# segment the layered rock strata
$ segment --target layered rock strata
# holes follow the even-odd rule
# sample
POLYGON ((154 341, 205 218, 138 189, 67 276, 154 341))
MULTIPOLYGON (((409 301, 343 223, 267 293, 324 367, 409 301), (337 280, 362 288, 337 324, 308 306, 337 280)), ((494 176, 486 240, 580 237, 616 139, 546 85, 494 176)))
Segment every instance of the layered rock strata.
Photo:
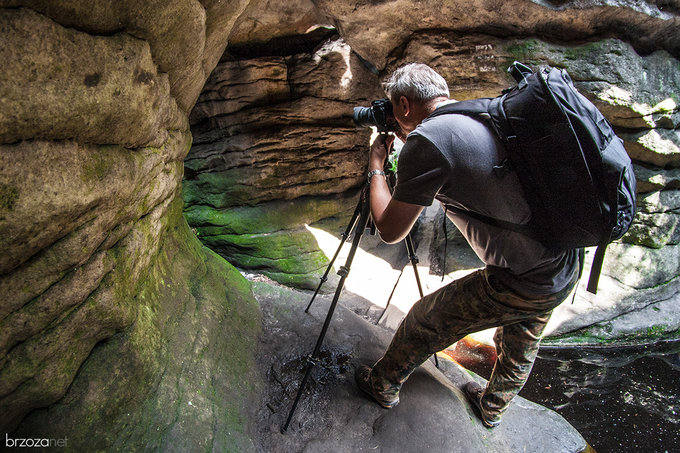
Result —
POLYGON ((334 217, 348 218, 358 200, 356 189, 365 182, 369 129, 357 129, 352 122, 353 105, 368 105, 372 96, 378 95, 375 78, 341 38, 332 31, 318 29, 297 39, 301 46, 309 47, 311 53, 289 54, 288 46, 278 42, 269 46, 229 49, 209 79, 191 115, 194 144, 185 164, 184 198, 187 218, 203 242, 241 268, 262 273, 282 283, 305 288, 314 288, 329 261, 305 226, 334 217))
MULTIPOLYGON (((678 298, 678 63, 678 9, 674 2, 526 1, 421 2, 255 1, 178 0, 172 2, 0 0, 0 258, 0 431, 72 438, 71 448, 255 450, 246 407, 261 378, 252 372, 260 317, 249 287, 234 268, 198 244, 183 220, 180 187, 186 165, 186 215, 206 242, 243 268, 266 272, 283 282, 307 287, 327 261, 304 225, 347 220, 365 176, 367 131, 357 131, 351 123, 351 108, 382 96, 379 78, 404 61, 418 59, 443 72, 458 99, 495 94, 510 82, 503 70, 512 58, 564 65, 619 129, 638 168, 641 216, 627 239, 611 248, 606 268, 614 283, 603 298, 586 300, 590 313, 629 319, 642 307, 651 306, 646 319, 677 318, 668 309, 678 298), (196 134, 192 154, 184 161, 192 142, 191 130, 196 134)), ((652 333, 673 331, 678 326, 653 329, 652 333)), ((609 331, 605 321, 592 334, 609 331)))
MULTIPOLYGON (((220 258, 202 249, 182 218, 181 183, 185 157, 191 145, 188 114, 227 43, 227 35, 247 2, 188 1, 139 3, 126 2, 30 1, 0 1, 0 74, 0 431, 10 432, 30 413, 17 434, 71 439, 70 449, 81 450, 87 445, 105 449, 117 443, 128 449, 168 445, 185 437, 193 449, 198 441, 188 428, 204 418, 222 420, 204 431, 200 442, 209 443, 229 431, 244 430, 244 400, 258 380, 248 375, 259 325, 257 307, 243 278, 220 258), (187 399, 201 405, 202 416, 187 412, 187 399), (224 358, 224 348, 233 350, 233 357, 224 358), (174 404, 175 414, 161 412, 174 404), (182 366, 183 354, 193 357, 182 366)), ((233 445, 249 445, 246 434, 233 445)))
MULTIPOLYGON (((304 279, 298 272, 321 273, 325 260, 310 261, 309 236, 288 224, 283 231, 269 225, 261 234, 246 227, 241 219, 261 218, 272 202, 302 206, 308 203, 305 195, 329 192, 315 171, 301 187, 300 174, 292 175, 288 160, 258 164, 257 169, 241 166, 244 148, 251 156, 267 150, 256 132, 244 129, 244 117, 255 118, 251 111, 269 102, 274 114, 263 114, 258 123, 264 128, 272 127, 281 106, 296 107, 285 103, 297 93, 302 96, 297 116, 286 109, 282 123, 328 122, 320 113, 363 103, 382 96, 378 85, 382 77, 404 62, 422 61, 436 68, 447 79, 456 100, 495 95, 513 83, 504 69, 516 59, 536 67, 544 64, 567 68, 580 91, 590 98, 615 126, 635 164, 640 202, 636 222, 620 243, 611 247, 605 267, 605 288, 596 299, 579 293, 584 312, 595 306, 604 306, 595 318, 571 314, 594 323, 638 311, 641 307, 664 312, 663 320, 656 316, 649 319, 663 335, 677 335, 678 319, 655 304, 673 304, 678 283, 678 177, 680 142, 678 131, 678 10, 671 3, 641 2, 508 2, 475 1, 471 4, 429 2, 424 4, 406 0, 386 3, 328 2, 299 2, 299 13, 286 22, 279 18, 290 10, 259 2, 272 8, 268 13, 251 13, 238 24, 233 47, 229 48, 192 115, 197 144, 187 160, 187 216, 205 241, 233 260, 237 266, 262 272, 280 281, 304 287, 315 287, 316 278, 304 279), (317 89, 305 92, 294 90, 300 74, 312 71, 293 71, 291 64, 300 64, 284 43, 314 41, 313 34, 300 34, 301 29, 322 33, 304 21, 310 18, 335 27, 342 38, 342 49, 350 49, 350 62, 358 60, 371 70, 359 90, 336 91, 328 98, 320 93, 342 85, 345 67, 354 68, 337 58, 335 63, 314 58, 317 70, 314 77, 325 77, 324 83, 304 83, 317 89), (298 236, 298 265, 270 260, 295 255, 292 243, 268 235, 276 231, 289 237, 298 236), (273 187, 269 175, 276 171, 291 182, 273 187), (236 179, 249 181, 247 187, 217 183, 236 179)), ((286 130, 278 146, 291 150, 309 149, 309 141, 318 141, 318 132, 311 127, 305 134, 292 136, 286 130)), ((349 216, 338 207, 335 214, 329 211, 299 215, 297 225, 312 223, 326 216, 349 216)), ((356 178, 336 187, 344 192, 359 184, 363 161, 351 164, 356 178)), ((567 322, 555 332, 560 335, 586 325, 567 322)), ((335 37, 326 42, 319 40, 316 52, 325 52, 335 37)), ((338 143, 337 130, 325 136, 338 143)), ((462 261, 453 256, 447 260, 448 264, 462 261)), ((344 129, 360 141, 365 137, 344 129)), ((629 330, 613 336, 634 334, 629 330)))

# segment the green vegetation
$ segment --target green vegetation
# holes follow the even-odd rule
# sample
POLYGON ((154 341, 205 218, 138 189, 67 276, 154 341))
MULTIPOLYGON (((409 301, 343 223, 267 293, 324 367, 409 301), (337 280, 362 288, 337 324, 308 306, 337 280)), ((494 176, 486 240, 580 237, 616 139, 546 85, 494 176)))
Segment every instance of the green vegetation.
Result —
POLYGON ((14 207, 17 200, 19 196, 18 190, 14 187, 7 184, 0 184, 0 210, 4 210, 11 211, 14 207))
POLYGON ((283 284, 301 288, 314 289, 318 284, 318 278, 328 265, 328 258, 320 249, 314 236, 305 228, 305 224, 312 224, 318 221, 343 216, 348 216, 356 201, 352 198, 304 198, 288 201, 276 201, 253 206, 244 206, 225 209, 217 209, 211 206, 201 205, 190 206, 183 212, 188 222, 202 242, 239 268, 257 271, 283 284))
POLYGON ((598 41, 589 43, 579 46, 566 47, 562 52, 563 57, 568 60, 583 61, 590 61, 594 59, 594 56, 607 52, 608 48, 611 47, 610 42, 606 40, 604 41, 598 41))
POLYGON ((534 61, 537 57, 539 53, 538 51, 543 47, 543 43, 535 39, 529 39, 527 40, 521 41, 506 47, 504 49, 509 55, 511 60, 515 60, 523 62, 534 61))
MULTIPOLYGON (((546 337, 542 342, 547 345, 553 345, 572 346, 581 345, 604 346, 616 346, 627 345, 648 344, 668 340, 676 340, 680 338, 680 329, 673 330, 667 326, 661 325, 654 325, 630 334, 615 336, 616 337, 593 333, 594 328, 588 328, 560 336, 552 337, 546 337)), ((611 322, 606 325, 597 325, 607 332, 612 332, 611 322)))
MULTIPOLYGON (((248 435, 248 402, 261 384, 255 361, 261 316, 249 282, 221 257, 202 246, 183 219, 181 199, 177 198, 161 221, 161 243, 156 254, 148 256, 159 233, 150 220, 142 219, 136 223, 131 233, 109 252, 109 258, 117 263, 98 290, 84 303, 91 312, 87 317, 109 323, 104 333, 110 338, 83 352, 88 358, 84 364, 74 356, 60 364, 61 369, 72 376, 79 366, 77 377, 70 385, 64 403, 30 415, 21 427, 28 432, 38 432, 49 437, 69 437, 68 451, 128 451, 181 449, 211 450, 211 444, 232 451, 252 451, 252 442, 248 435), (140 249, 139 255, 130 251, 140 249)), ((90 347, 98 340, 92 337, 90 342, 61 342, 73 350, 81 343, 90 347)), ((87 340, 91 327, 87 322, 80 324, 80 337, 87 340)))
POLYGON ((100 148, 97 152, 92 153, 92 157, 91 160, 84 162, 81 169, 81 179, 86 183, 95 183, 102 180, 110 171, 114 164, 114 157, 109 153, 112 151, 116 152, 122 147, 112 146, 105 147, 100 148))

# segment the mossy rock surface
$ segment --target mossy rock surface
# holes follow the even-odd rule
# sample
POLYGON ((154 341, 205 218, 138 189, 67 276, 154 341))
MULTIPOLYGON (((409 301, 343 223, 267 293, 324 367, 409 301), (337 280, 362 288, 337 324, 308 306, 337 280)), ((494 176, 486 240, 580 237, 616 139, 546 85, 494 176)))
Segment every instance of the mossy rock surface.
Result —
POLYGON ((261 317, 258 304, 253 297, 250 283, 233 267, 218 255, 201 245, 178 211, 163 241, 158 254, 139 290, 130 302, 136 308, 136 320, 131 327, 96 346, 62 401, 46 409, 34 411, 24 421, 14 437, 28 437, 37 433, 50 438, 68 438, 68 451, 200 451, 255 451, 250 434, 248 401, 259 391, 260 379, 254 367, 261 317))
MULTIPOLYGON (((228 209, 218 209, 205 205, 191 205, 184 210, 186 218, 204 244, 222 256, 235 266, 250 272, 261 273, 280 283, 294 287, 306 289, 316 288, 329 263, 329 259, 321 249, 314 235, 307 226, 312 225, 326 224, 331 220, 336 225, 341 218, 344 223, 350 220, 351 209, 357 200, 351 196, 336 197, 302 198, 289 201, 275 201, 254 206, 245 206, 228 209)), ((325 286, 326 290, 334 286, 337 279, 334 273, 330 275, 332 281, 325 286)), ((331 233, 340 237, 341 230, 331 233)))

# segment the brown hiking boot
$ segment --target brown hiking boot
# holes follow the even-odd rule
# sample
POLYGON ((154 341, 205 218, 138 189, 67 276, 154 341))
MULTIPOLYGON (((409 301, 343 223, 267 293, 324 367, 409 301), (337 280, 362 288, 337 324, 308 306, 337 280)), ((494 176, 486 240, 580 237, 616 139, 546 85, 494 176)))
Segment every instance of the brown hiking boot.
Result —
POLYGON ((361 365, 355 372, 355 379, 358 386, 362 391, 373 398, 378 404, 387 409, 391 409, 399 403, 399 399, 398 395, 388 395, 373 388, 371 376, 371 368, 365 365, 361 365))
POLYGON ((493 420, 484 416, 481 406, 481 399, 484 389, 477 383, 473 381, 469 381, 462 388, 463 392, 468 400, 471 404, 476 414, 480 419, 485 427, 492 428, 500 424, 500 419, 493 420))

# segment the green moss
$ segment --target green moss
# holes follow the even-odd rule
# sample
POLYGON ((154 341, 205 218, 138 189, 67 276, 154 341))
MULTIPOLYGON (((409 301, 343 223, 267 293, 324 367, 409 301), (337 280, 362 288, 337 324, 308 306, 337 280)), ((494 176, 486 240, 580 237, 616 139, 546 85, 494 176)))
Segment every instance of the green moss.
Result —
POLYGON ((13 210, 19 195, 17 188, 6 184, 0 184, 0 210, 5 210, 9 211, 13 210))
POLYGON ((96 152, 92 154, 91 160, 86 161, 82 164, 81 171, 81 179, 86 183, 95 183, 102 180, 110 171, 114 164, 114 159, 112 153, 117 153, 121 147, 113 146, 103 146, 96 152))
POLYGON ((318 283, 318 278, 328 265, 328 258, 320 249, 314 236, 305 226, 332 219, 349 217, 356 204, 355 195, 345 197, 303 198, 287 201, 276 201, 254 206, 245 206, 226 209, 218 209, 205 204, 189 206, 185 209, 184 214, 188 222, 204 244, 224 257, 239 268, 253 270, 262 273, 279 282, 301 288, 315 288, 318 283))
POLYGON ((565 47, 562 53, 565 59, 580 61, 589 61, 593 60, 595 56, 599 55, 607 51, 610 46, 611 48, 611 41, 597 41, 578 46, 565 47))
POLYGON ((646 335, 651 338, 657 338, 662 336, 666 334, 667 331, 667 327, 662 325, 655 325, 648 327, 646 330, 646 335))
MULTIPOLYGON (((592 328, 587 328, 579 331, 556 337, 546 337, 543 341, 544 344, 560 345, 566 346, 575 345, 588 345, 607 346, 624 345, 647 344, 654 343, 659 341, 674 340, 680 339, 680 329, 672 330, 667 326, 661 325, 654 325, 640 330, 634 333, 624 335, 612 336, 599 335, 594 333, 592 328)), ((612 332, 611 323, 607 323, 603 326, 605 332, 612 332)))
MULTIPOLYGON (((26 420, 22 429, 56 437, 69 437, 69 447, 66 451, 130 451, 175 449, 184 451, 209 449, 211 444, 226 448, 220 451, 244 451, 253 450, 245 425, 249 423, 247 407, 253 392, 260 385, 255 363, 258 336, 261 323, 259 310, 248 281, 221 257, 203 247, 188 227, 181 214, 181 200, 177 199, 161 222, 169 224, 158 253, 144 275, 135 275, 134 267, 126 264, 127 251, 121 244, 110 252, 110 259, 116 259, 117 265, 102 288, 115 290, 109 308, 128 310, 134 315, 128 328, 98 345, 78 373, 62 403, 35 413, 26 420), (129 283, 140 280, 136 287, 129 283)), ((65 360, 62 368, 70 373, 81 364, 79 360, 65 360)), ((141 236, 147 236, 146 226, 135 225, 136 232, 141 236)), ((83 324, 83 336, 88 337, 88 325, 83 324)), ((111 317, 112 327, 118 322, 111 317)))
POLYGON ((505 52, 509 54, 511 60, 514 60, 524 62, 530 60, 535 59, 537 55, 537 50, 542 47, 542 43, 534 39, 527 39, 529 40, 519 41, 504 48, 505 52))
POLYGON ((212 205, 218 208, 223 208, 231 206, 246 205, 252 202, 252 187, 242 184, 242 180, 249 180, 248 172, 255 170, 245 169, 236 169, 220 172, 202 173, 198 175, 196 179, 186 180, 183 181, 183 199, 187 205, 200 203, 212 205))
POLYGON ((218 209, 204 204, 189 206, 185 211, 185 215, 189 224, 196 229, 202 235, 234 234, 275 232, 279 230, 297 228, 305 224, 310 224, 325 218, 346 213, 354 206, 355 200, 346 198, 303 198, 295 200, 265 203, 255 206, 245 206, 223 209, 218 209))
POLYGON ((324 253, 320 251, 313 235, 305 229, 299 229, 266 234, 236 235, 225 235, 202 237, 203 242, 210 248, 216 251, 238 267, 246 269, 257 270, 284 284, 293 284, 298 287, 310 288, 310 281, 318 280, 318 275, 328 264, 328 259, 324 253))

